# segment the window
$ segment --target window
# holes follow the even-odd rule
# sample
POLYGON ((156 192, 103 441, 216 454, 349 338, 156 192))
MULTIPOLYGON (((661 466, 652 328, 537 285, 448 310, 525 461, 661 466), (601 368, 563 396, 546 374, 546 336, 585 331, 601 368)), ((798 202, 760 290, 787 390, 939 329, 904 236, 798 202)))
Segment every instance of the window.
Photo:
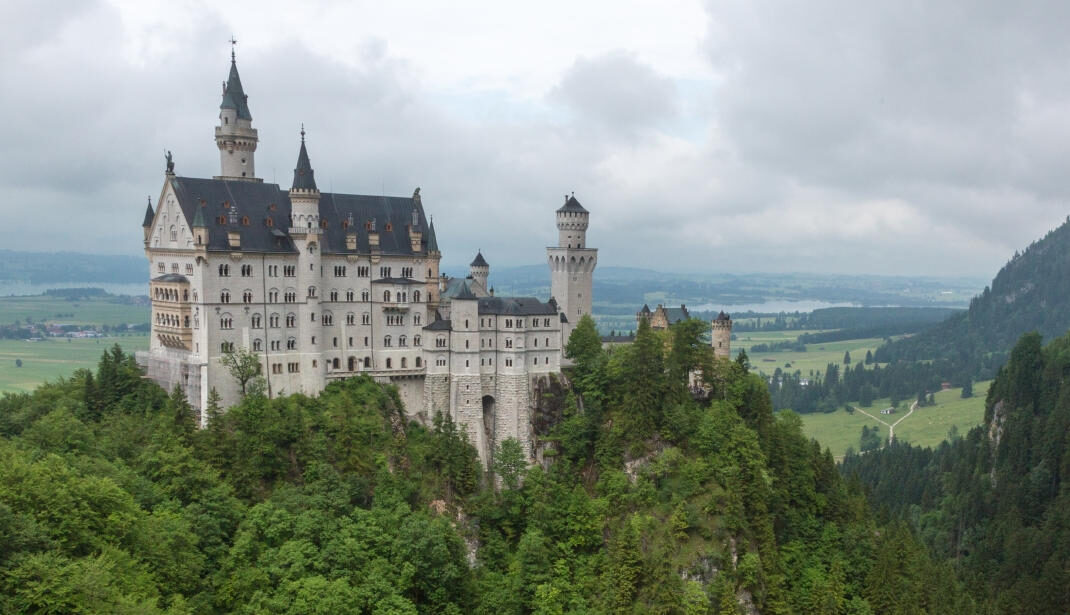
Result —
POLYGON ((230 302, 230 294, 228 290, 223 290, 221 293, 220 298, 220 302, 226 304, 230 302))
POLYGON ((247 264, 241 266, 241 277, 251 277, 253 274, 253 269, 252 265, 247 264))
POLYGON ((436 358, 436 366, 442 367, 447 365, 447 361, 444 357, 440 356, 436 358))
POLYGON ((380 269, 380 278, 387 278, 391 277, 391 267, 381 266, 380 269))
POLYGON ((271 314, 269 317, 269 326, 273 328, 279 328, 280 316, 277 314, 271 314))
POLYGON ((544 319, 544 327, 550 327, 550 320, 551 319, 548 318, 544 319))
POLYGON ((268 301, 272 303, 277 303, 278 299, 279 291, 276 289, 271 289, 268 294, 268 301))
POLYGON ((371 323, 371 318, 369 313, 363 313, 362 316, 362 324, 367 325, 371 323))
POLYGON ((513 326, 513 322, 512 319, 506 319, 505 323, 505 327, 507 328, 511 328, 513 326))
POLYGON ((161 262, 160 261, 157 265, 158 273, 162 274, 166 272, 166 267, 165 263, 161 262))
POLYGON ((419 303, 420 299, 421 295, 419 290, 413 292, 413 301, 419 303))
POLYGON ((230 273, 229 264, 220 264, 218 267, 219 277, 229 277, 230 273))
POLYGON ((340 359, 338 358, 334 358, 331 363, 331 367, 336 370, 340 370, 340 359))
POLYGON ((507 349, 513 347, 513 343, 512 345, 513 340, 507 338, 505 341, 505 346, 507 349))
POLYGON ((284 302, 288 303, 292 303, 296 302, 296 291, 291 290, 287 290, 284 294, 284 302))
POLYGON ((281 350, 281 341, 279 340, 274 340, 270 342, 270 346, 272 351, 276 351, 281 350))
POLYGON ((354 346, 353 337, 348 337, 348 347, 350 347, 350 348, 354 346))
POLYGON ((407 336, 403 335, 400 335, 398 339, 398 346, 401 347, 406 347, 407 345, 407 336))
POLYGON ((365 368, 370 368, 371 366, 371 358, 369 357, 365 357, 363 361, 363 364, 365 368))
POLYGON ((347 363, 348 366, 348 370, 352 372, 356 370, 356 358, 354 357, 349 357, 347 363))
POLYGON ((357 275, 360 277, 369 277, 370 273, 370 267, 366 266, 357 266, 357 275))
POLYGON ((286 347, 288 350, 292 350, 296 349, 296 339, 292 337, 291 337, 287 339, 286 347))
POLYGON ((335 265, 334 268, 334 277, 346 277, 346 266, 339 266, 335 265))
POLYGON ((513 363, 513 360, 509 358, 508 357, 505 361, 506 363, 506 367, 511 367, 513 363))
POLYGON ((185 267, 185 272, 187 276, 193 275, 194 271, 194 268, 192 264, 186 264, 185 267))
POLYGON ((383 296, 383 301, 386 302, 390 302, 391 300, 391 293, 389 290, 385 290, 383 296))
POLYGON ((251 324, 252 328, 257 329, 261 328, 262 324, 262 318, 260 314, 253 314, 251 320, 251 324))
POLYGON ((402 357, 401 360, 401 368, 403 369, 407 367, 407 359, 406 357, 402 357))
POLYGON ((272 373, 275 374, 281 374, 282 372, 282 364, 280 363, 274 363, 276 364, 272 364, 272 373))
POLYGON ((261 351, 262 349, 262 340, 260 339, 255 339, 253 342, 253 350, 256 351, 261 351))
POLYGON ((422 362, 421 357, 416 357, 415 360, 415 366, 416 368, 420 368, 422 366, 422 362))
POLYGON ((538 342, 537 338, 534 338, 534 347, 538 348, 538 342))
POLYGON ((172 263, 171 268, 172 273, 178 273, 179 269, 179 267, 178 263, 172 263))
POLYGON ((421 336, 419 335, 415 335, 413 339, 413 346, 417 347, 421 346, 421 336))
POLYGON ((311 343, 312 345, 316 345, 316 336, 311 336, 311 343))
POLYGON ((392 367, 392 362, 391 358, 387 358, 386 361, 386 368, 389 369, 392 367))
POLYGON ((329 294, 329 300, 333 302, 337 302, 338 300, 339 295, 337 290, 332 290, 329 294))
POLYGON ((253 294, 251 290, 245 290, 242 295, 243 303, 247 304, 253 302, 253 294))
POLYGON ((447 346, 447 341, 444 336, 440 336, 436 338, 435 343, 435 348, 443 348, 447 346))
POLYGON ((269 265, 267 268, 268 276, 271 277, 278 277, 278 265, 269 265))
POLYGON ((234 346, 233 342, 221 342, 221 351, 225 353, 234 352, 234 346))
POLYGON ((291 373, 295 373, 299 372, 299 362, 291 362, 287 364, 287 371, 291 373))
POLYGON ((548 337, 544 339, 544 345, 547 347, 551 346, 550 345, 550 338, 548 337))
POLYGON ((307 296, 310 298, 315 298, 316 296, 316 287, 314 286, 310 286, 309 288, 308 286, 307 296))
POLYGON ((367 290, 363 290, 361 294, 361 300, 362 302, 366 302, 370 301, 370 292, 367 290))
POLYGON ((347 290, 346 293, 346 301, 349 302, 353 302, 354 300, 355 294, 353 290, 347 290))
POLYGON ((338 339, 337 337, 333 337, 332 340, 332 347, 338 348, 338 339))
POLYGON ((296 265, 283 265, 283 273, 284 277, 294 277, 296 274, 296 265))
POLYGON ((391 347, 392 345, 392 339, 390 335, 388 335, 384 337, 384 347, 391 347))
POLYGON ((329 326, 333 325, 333 315, 329 313, 324 313, 322 316, 322 324, 325 326, 329 326))
POLYGON ((413 315, 413 324, 418 326, 421 325, 422 318, 419 312, 418 312, 413 315))
POLYGON ((172 225, 170 229, 170 237, 171 241, 177 241, 177 231, 176 227, 172 225))
POLYGON ((292 328, 296 326, 296 314, 291 313, 286 316, 286 328, 292 328))
POLYGON ((412 278, 413 274, 413 268, 411 267, 403 267, 401 271, 402 271, 401 277, 406 278, 412 278))

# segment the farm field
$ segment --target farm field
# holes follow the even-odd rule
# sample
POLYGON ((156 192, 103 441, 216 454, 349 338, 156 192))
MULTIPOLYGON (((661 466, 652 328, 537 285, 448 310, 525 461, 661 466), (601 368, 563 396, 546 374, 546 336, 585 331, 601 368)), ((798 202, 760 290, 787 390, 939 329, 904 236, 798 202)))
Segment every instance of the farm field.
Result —
POLYGON ((22 340, 0 339, 0 392, 30 392, 44 382, 68 376, 79 368, 95 368, 103 351, 117 342, 128 353, 149 348, 149 335, 131 335, 127 336, 89 339, 51 338, 35 342, 22 340), (16 367, 16 359, 22 359, 22 367, 16 367))
POLYGON ((850 352, 853 366, 864 359, 867 351, 873 351, 884 342, 880 338, 858 339, 807 345, 807 352, 777 352, 755 353, 751 351, 753 345, 796 340, 800 334, 818 332, 810 330, 794 330, 790 331, 746 332, 737 334, 737 339, 732 341, 732 352, 734 357, 740 348, 746 349, 752 366, 758 372, 770 375, 778 368, 792 373, 798 369, 806 377, 812 372, 823 374, 829 363, 842 364, 845 352, 850 352), (789 362, 791 367, 785 367, 789 362))
MULTIPOLYGON (((921 407, 895 427, 897 440, 923 446, 935 447, 944 440, 952 426, 956 426, 959 434, 965 435, 970 429, 983 421, 985 398, 990 381, 974 383, 974 397, 962 400, 960 387, 934 393, 935 406, 921 407)), ((848 448, 859 449, 862 426, 879 427, 882 441, 888 438, 888 427, 857 411, 849 413, 842 409, 832 413, 814 413, 802 415, 804 435, 817 440, 823 447, 829 448, 837 459, 842 458, 848 448)), ((894 415, 879 415, 879 411, 890 406, 890 399, 874 400, 872 407, 861 409, 892 424, 907 413, 912 400, 903 401, 894 415)))
POLYGON ((102 298, 68 301, 64 298, 40 295, 36 296, 0 297, 0 325, 13 324, 16 320, 25 323, 29 317, 34 322, 48 322, 58 324, 96 325, 147 324, 150 318, 149 306, 121 303, 102 298))

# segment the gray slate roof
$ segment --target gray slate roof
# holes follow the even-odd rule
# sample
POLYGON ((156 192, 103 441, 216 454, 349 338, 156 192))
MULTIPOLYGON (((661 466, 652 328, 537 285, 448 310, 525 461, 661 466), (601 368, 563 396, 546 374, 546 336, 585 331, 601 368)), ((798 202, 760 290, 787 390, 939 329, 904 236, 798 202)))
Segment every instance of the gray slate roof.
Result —
POLYGON ((666 315, 669 323, 671 325, 681 321, 689 319, 690 317, 689 313, 685 306, 682 305, 678 308, 665 308, 666 315))
POLYGON ((470 263, 470 267, 485 267, 489 268, 489 265, 481 253, 481 251, 477 251, 477 254, 474 260, 470 263))
POLYGON ((403 278, 387 277, 378 279, 372 281, 373 284, 389 284, 412 285, 421 285, 426 282, 419 281, 409 278, 403 278))
POLYGON ((427 245, 427 252, 438 252, 439 249, 432 219, 429 225, 428 232, 424 239, 427 245))
POLYGON ((436 320, 423 328, 426 330, 439 331, 447 331, 451 329, 451 320, 447 319, 441 319, 436 320))
POLYGON ((478 298, 472 291, 466 280, 460 287, 458 291, 451 298, 455 300, 477 300, 478 298))
POLYGON ((568 198, 563 206, 556 211, 560 212, 589 213, 579 202, 573 195, 568 198))
POLYGON ((317 187, 314 178, 314 171, 311 167, 304 140, 304 129, 302 128, 301 143, 297 165, 294 171, 294 178, 291 190, 303 190, 316 191, 317 187))
POLYGON ((184 275, 173 273, 168 273, 170 274, 165 274, 152 279, 152 281, 157 282, 180 283, 188 283, 188 278, 184 275))
POLYGON ((233 56, 227 83, 224 92, 220 108, 236 109, 237 113, 237 117, 241 119, 252 120, 251 114, 247 102, 247 97, 243 90, 236 66, 233 56))
POLYGON ((552 315, 557 313, 556 307, 548 302, 543 302, 533 297, 484 297, 479 299, 478 314, 513 315, 552 315))
POLYGON ((145 214, 143 223, 143 227, 148 227, 152 226, 154 218, 154 213, 151 202, 151 197, 150 197, 145 214))
MULTIPOLYGON (((289 235, 291 205, 288 192, 281 189, 278 184, 235 180, 169 177, 186 220, 195 220, 197 208, 201 208, 208 228, 207 249, 211 251, 232 251, 227 240, 227 231, 239 231, 242 252, 293 253, 295 249, 289 235), (225 209, 222 203, 227 203, 236 211, 235 224, 230 221, 230 209, 225 209), (242 217, 249 217, 249 226, 241 224, 242 217), (270 217, 274 224, 269 227, 265 221, 270 217), (226 219, 224 223, 219 222, 220 215, 226 219)), ((381 253, 391 255, 414 255, 408 233, 414 207, 419 212, 420 232, 427 233, 423 222, 426 218, 421 204, 408 197, 400 197, 323 193, 320 198, 319 217, 328 224, 320 234, 321 250, 329 254, 345 254, 355 252, 346 248, 346 233, 357 233, 357 252, 367 254, 370 250, 366 223, 374 220, 379 237, 381 253), (351 219, 353 224, 347 229, 343 228, 343 223, 351 219)))

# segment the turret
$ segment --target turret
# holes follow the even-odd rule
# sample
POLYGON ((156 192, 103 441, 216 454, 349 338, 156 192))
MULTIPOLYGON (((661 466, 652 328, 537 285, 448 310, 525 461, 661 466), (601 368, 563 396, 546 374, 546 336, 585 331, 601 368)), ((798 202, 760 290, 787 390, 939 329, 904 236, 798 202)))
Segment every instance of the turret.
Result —
POLYGON ((149 197, 143 223, 144 239, 146 247, 148 246, 150 239, 155 215, 151 203, 151 197, 149 197))
POLYGON ((255 177, 254 155, 258 142, 258 133, 251 125, 252 118, 236 66, 235 56, 232 49, 232 60, 228 80, 224 83, 219 117, 221 122, 215 129, 215 136, 221 159, 220 179, 241 179, 253 181, 261 181, 255 177))
POLYGON ((559 233, 559 242, 558 247, 567 248, 586 248, 585 234, 589 223, 589 213, 578 201, 573 194, 567 197, 565 203, 556 213, 556 222, 559 233))
POLYGON ((316 185, 305 142, 305 131, 303 125, 300 132, 301 138, 299 154, 294 173, 293 183, 289 193, 292 207, 292 214, 291 233, 314 233, 318 231, 319 225, 319 207, 320 193, 316 185))
POLYGON ((711 323, 711 343, 716 358, 730 359, 731 355, 731 338, 732 322, 729 315, 722 311, 711 323))
POLYGON ((474 281, 480 285, 483 291, 488 290, 489 265, 481 253, 481 251, 477 251, 476 257, 470 264, 470 276, 474 281))
POLYGON ((201 247, 207 246, 208 242, 208 229, 203 214, 203 207, 197 207, 192 224, 192 228, 194 237, 194 246, 201 247))

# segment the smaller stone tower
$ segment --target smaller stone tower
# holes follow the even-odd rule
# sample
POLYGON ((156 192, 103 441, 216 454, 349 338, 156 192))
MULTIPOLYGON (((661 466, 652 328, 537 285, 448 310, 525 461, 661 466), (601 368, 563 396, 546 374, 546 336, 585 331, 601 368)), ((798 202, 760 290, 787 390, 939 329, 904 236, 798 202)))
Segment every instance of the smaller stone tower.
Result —
POLYGON ((252 118, 236 66, 235 56, 232 48, 232 61, 227 82, 223 86, 223 92, 219 118, 221 123, 215 128, 215 139, 221 156, 221 174, 216 178, 256 181, 254 157, 258 142, 258 131, 251 126, 252 118))
POLYGON ((470 277, 479 285, 484 292, 488 291, 489 265, 481 253, 481 251, 478 251, 476 257, 470 264, 470 277))
POLYGON ((319 222, 319 207, 320 193, 315 182, 313 170, 311 166, 305 143, 305 131, 303 125, 300 132, 301 140, 298 160, 290 193, 292 222, 291 228, 306 230, 304 234, 308 234, 307 229, 316 229, 311 234, 318 234, 319 222))
POLYGON ((149 197, 143 223, 144 239, 144 244, 146 248, 149 246, 153 223, 155 218, 155 213, 152 207, 151 197, 149 197))
POLYGON ((729 315, 722 311, 711 323, 712 330, 711 339, 711 344, 714 350, 714 354, 716 358, 731 359, 731 349, 730 344, 731 340, 732 322, 729 315))

